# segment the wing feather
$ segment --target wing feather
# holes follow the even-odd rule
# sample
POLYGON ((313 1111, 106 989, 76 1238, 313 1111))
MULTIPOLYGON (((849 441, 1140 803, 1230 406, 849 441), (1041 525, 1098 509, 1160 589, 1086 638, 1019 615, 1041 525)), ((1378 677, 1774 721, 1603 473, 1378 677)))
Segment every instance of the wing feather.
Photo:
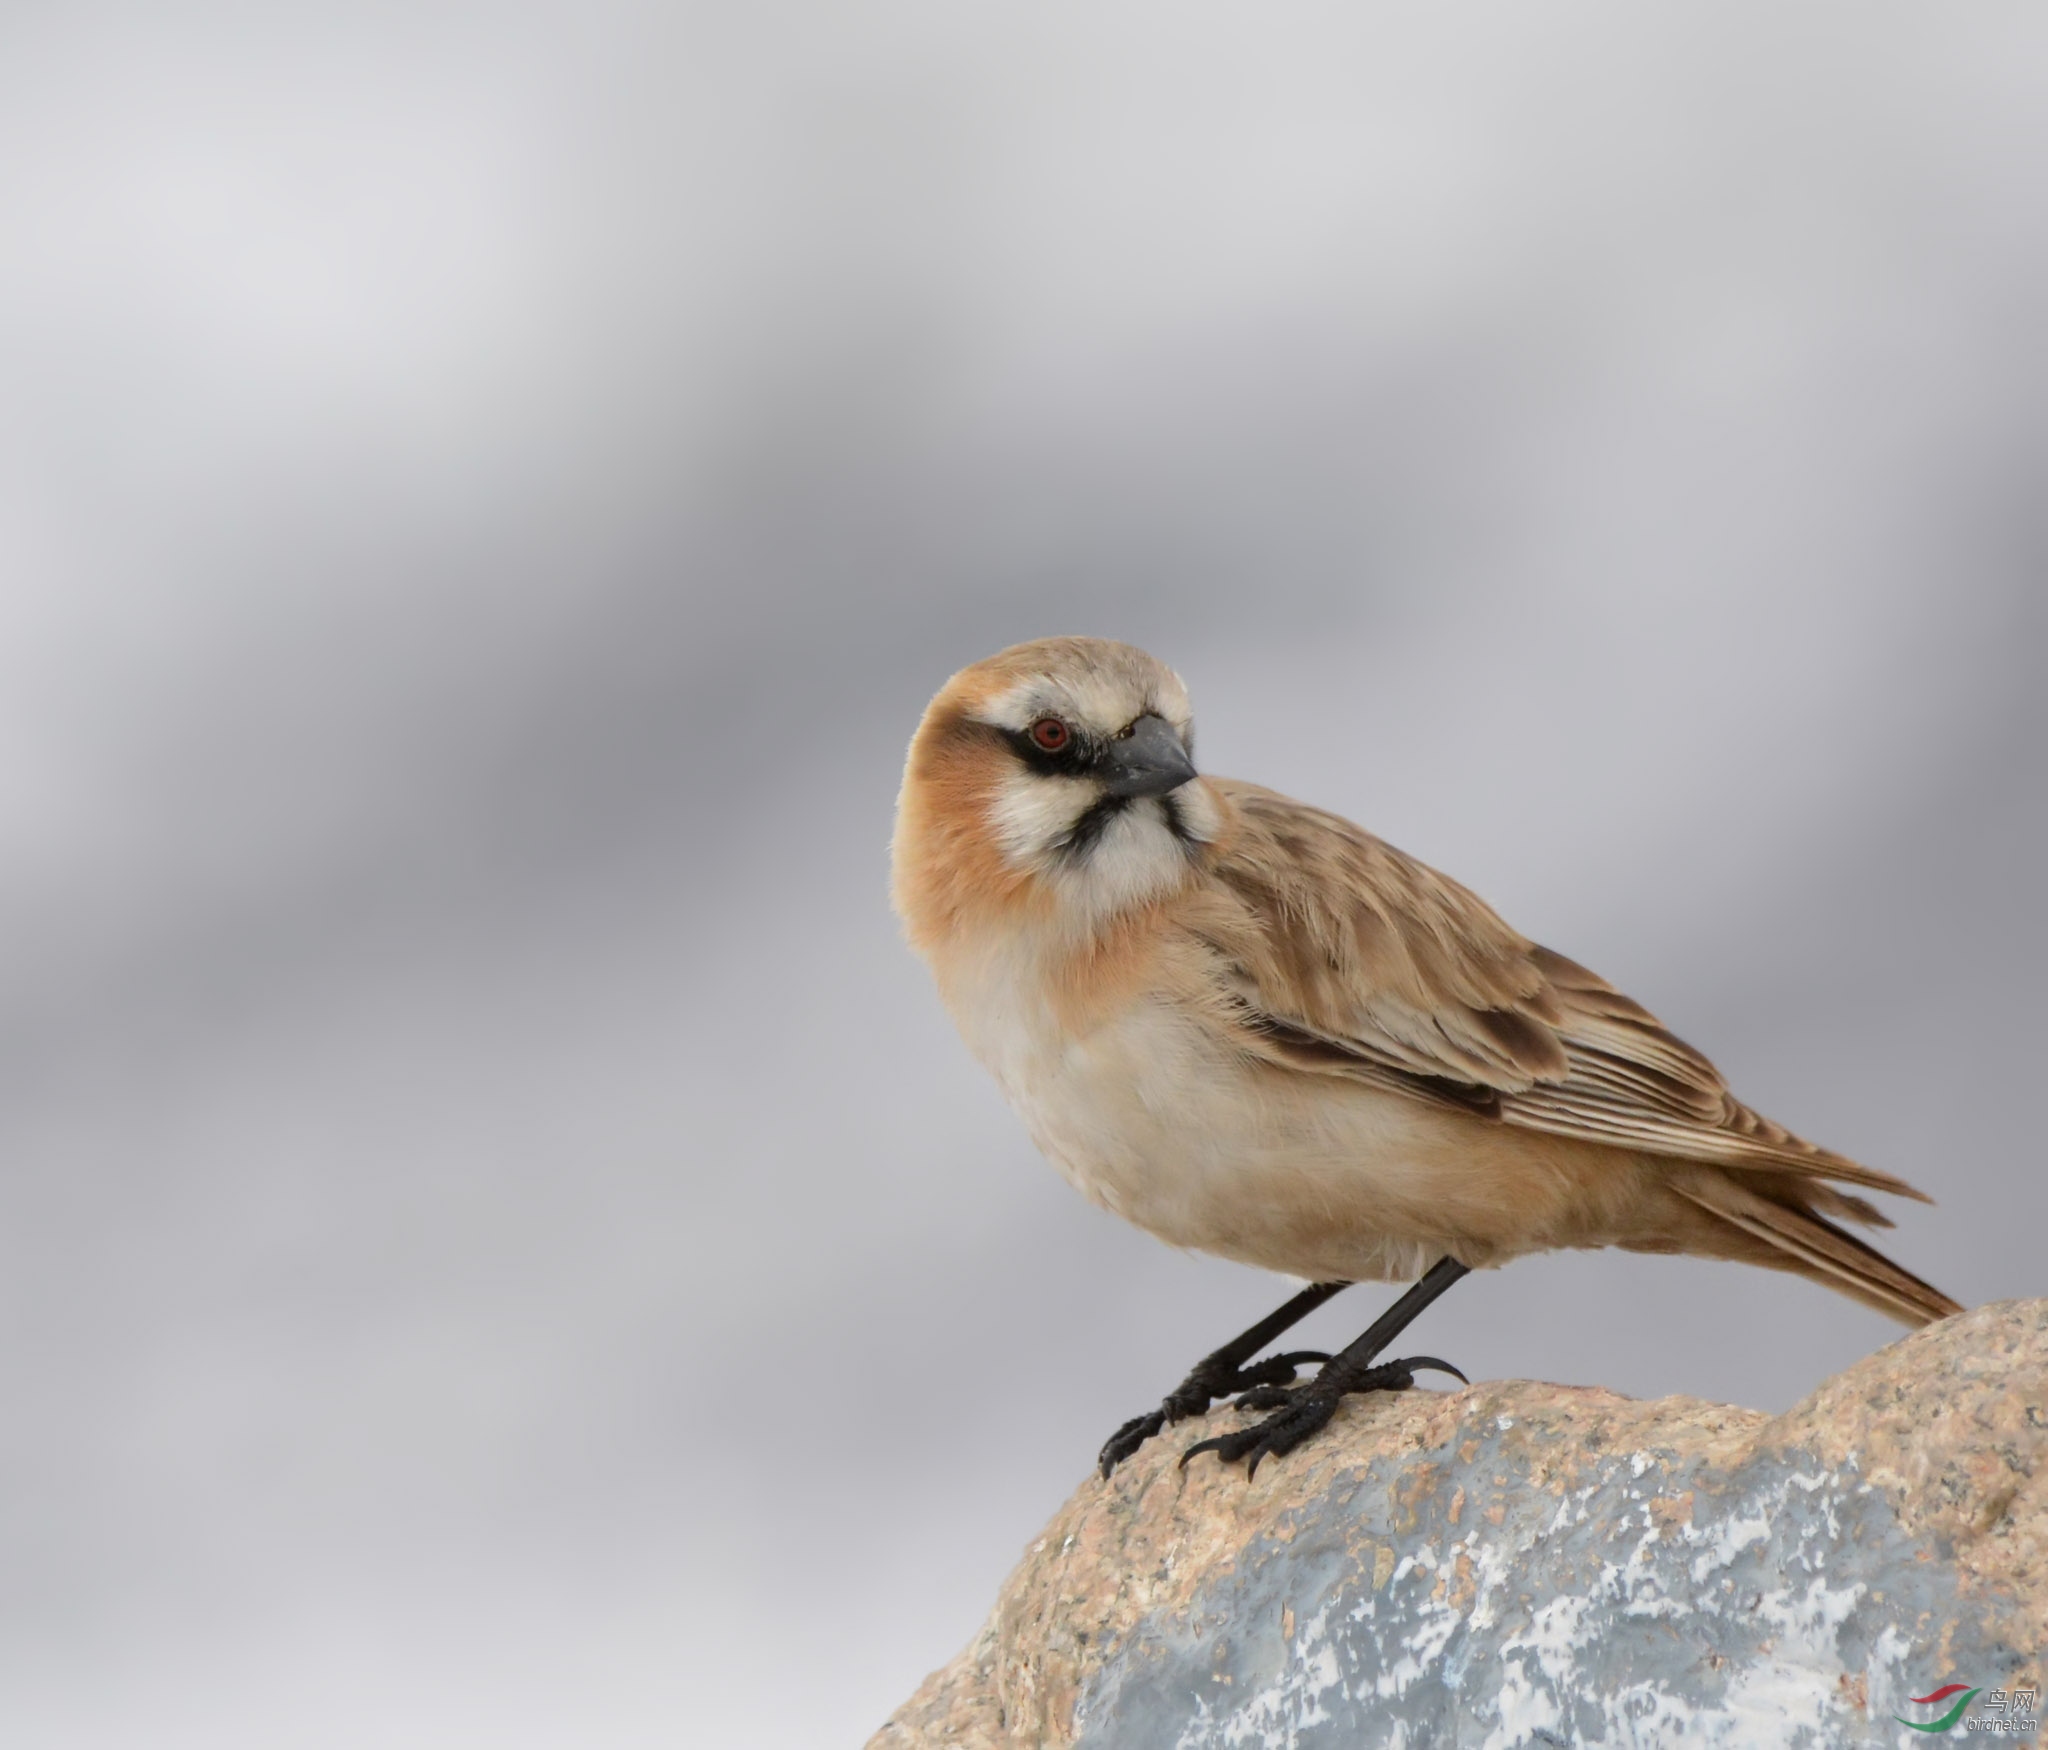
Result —
POLYGON ((1341 818, 1246 783, 1210 780, 1235 806, 1240 824, 1211 867, 1238 906, 1205 928, 1252 1049, 1289 1068, 1350 1077, 1538 1131, 1667 1156, 1834 1179, 1927 1200, 1909 1184, 1806 1142, 1737 1101, 1709 1059, 1670 1033, 1650 1012, 1577 963, 1525 939, 1471 892, 1341 818))

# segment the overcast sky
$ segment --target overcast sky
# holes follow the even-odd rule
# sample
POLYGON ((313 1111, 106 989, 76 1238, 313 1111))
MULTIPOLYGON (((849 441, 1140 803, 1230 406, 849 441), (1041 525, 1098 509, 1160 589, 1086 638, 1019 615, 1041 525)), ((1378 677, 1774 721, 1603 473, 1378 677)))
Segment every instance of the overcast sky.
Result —
MULTIPOLYGON (((24 4, 0 21, 0 1354, 0 1740, 58 1750, 854 1744, 971 1634, 1008 1567, 1111 1430, 1288 1285, 1167 1249, 1086 1206, 1049 1172, 953 1035, 885 909, 886 846, 903 742, 948 672, 1017 638, 1077 630, 1141 641, 1189 681, 1206 764, 1349 813, 1645 1000, 1767 1113, 1933 1192, 1885 1243, 1964 1302, 2043 1292, 2048 1193, 2033 1115, 2042 1049, 2048 235, 2048 19, 2018 6, 1121 7, 24 4)), ((1573 1254, 1476 1277, 1427 1315, 1425 1346, 1470 1370, 1786 1407, 1895 1329, 1807 1283, 1692 1261, 1573 1254)), ((1310 1328, 1341 1343, 1386 1299, 1346 1295, 1310 1328)))

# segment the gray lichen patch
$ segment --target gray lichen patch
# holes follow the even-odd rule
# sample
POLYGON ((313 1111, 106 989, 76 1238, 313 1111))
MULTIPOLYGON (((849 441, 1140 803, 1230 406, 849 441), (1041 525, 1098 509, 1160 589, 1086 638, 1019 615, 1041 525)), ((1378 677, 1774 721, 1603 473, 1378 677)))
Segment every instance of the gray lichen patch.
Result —
MULTIPOLYGON (((1913 1652, 1960 1615, 1952 1570, 1922 1561, 1885 1496, 1851 1471, 1808 1468, 1775 1453, 1723 1473, 1668 1451, 1601 1455, 1558 1491, 1531 1488, 1509 1440, 1489 1429, 1468 1461, 1437 1450, 1420 1459, 1442 1471, 1419 1516, 1406 1505, 1411 1472, 1391 1458, 1374 1459, 1313 1536, 1255 1537, 1183 1614, 1143 1620, 1084 1684, 1074 1716, 1079 1745, 1135 1750, 1253 1745, 1340 1746, 1560 1743, 1826 1744, 1866 1740, 1870 1707, 1913 1692, 1913 1652)), ((2019 1670, 2015 1649, 1978 1645, 1973 1669, 2003 1679, 2019 1670)))

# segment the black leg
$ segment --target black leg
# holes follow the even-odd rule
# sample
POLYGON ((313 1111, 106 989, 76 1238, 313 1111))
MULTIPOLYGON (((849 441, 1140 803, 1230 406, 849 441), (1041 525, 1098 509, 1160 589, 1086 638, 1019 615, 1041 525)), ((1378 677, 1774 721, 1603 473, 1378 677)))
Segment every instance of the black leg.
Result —
POLYGON ((1196 1364, 1183 1382, 1156 1409, 1127 1421, 1106 1441, 1098 1460, 1103 1478, 1165 1425, 1204 1412, 1214 1400, 1256 1387, 1284 1385, 1295 1378, 1295 1365, 1305 1361, 1326 1362, 1330 1358, 1321 1351, 1303 1351, 1272 1357, 1249 1368, 1244 1365, 1259 1350, 1347 1286, 1346 1282, 1313 1283, 1271 1314, 1196 1364))
POLYGON ((1249 1478, 1265 1455, 1288 1453, 1330 1421, 1343 1395, 1361 1390, 1407 1390, 1417 1369, 1434 1369, 1465 1380, 1461 1371, 1435 1357, 1416 1357, 1375 1365, 1378 1356, 1425 1308, 1469 1270, 1453 1258, 1444 1257, 1413 1285, 1360 1337, 1325 1364, 1314 1381, 1292 1390, 1262 1384, 1239 1399, 1240 1408, 1273 1410, 1274 1414, 1241 1430, 1195 1443, 1181 1456, 1183 1466, 1198 1453, 1214 1450, 1226 1464, 1244 1456, 1249 1478))

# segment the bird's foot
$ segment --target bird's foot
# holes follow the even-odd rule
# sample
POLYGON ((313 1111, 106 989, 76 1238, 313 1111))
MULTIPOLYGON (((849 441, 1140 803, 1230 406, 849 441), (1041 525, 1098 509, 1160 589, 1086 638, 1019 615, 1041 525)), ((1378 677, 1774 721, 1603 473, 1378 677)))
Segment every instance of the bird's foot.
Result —
POLYGON ((1469 1383, 1459 1369, 1441 1359, 1423 1356, 1381 1363, 1356 1372, 1326 1366, 1314 1381, 1292 1389, 1264 1384, 1241 1395, 1236 1407, 1247 1410, 1270 1410, 1274 1413, 1246 1427, 1197 1442, 1186 1449, 1179 1462, 1183 1468, 1199 1453, 1213 1450, 1226 1465, 1244 1457, 1248 1480, 1266 1455, 1286 1455, 1328 1424, 1345 1394, 1376 1390, 1405 1390, 1413 1385, 1416 1371, 1435 1369, 1469 1383))
POLYGON ((1125 1421, 1103 1446, 1098 1459, 1100 1473, 1106 1480, 1118 1464, 1133 1454, 1147 1440, 1168 1425, 1203 1413, 1218 1399, 1252 1391, 1272 1391, 1291 1383, 1303 1363, 1326 1363, 1331 1357, 1323 1351, 1292 1351, 1240 1366, 1212 1357, 1205 1358, 1162 1402, 1158 1408, 1125 1421))

